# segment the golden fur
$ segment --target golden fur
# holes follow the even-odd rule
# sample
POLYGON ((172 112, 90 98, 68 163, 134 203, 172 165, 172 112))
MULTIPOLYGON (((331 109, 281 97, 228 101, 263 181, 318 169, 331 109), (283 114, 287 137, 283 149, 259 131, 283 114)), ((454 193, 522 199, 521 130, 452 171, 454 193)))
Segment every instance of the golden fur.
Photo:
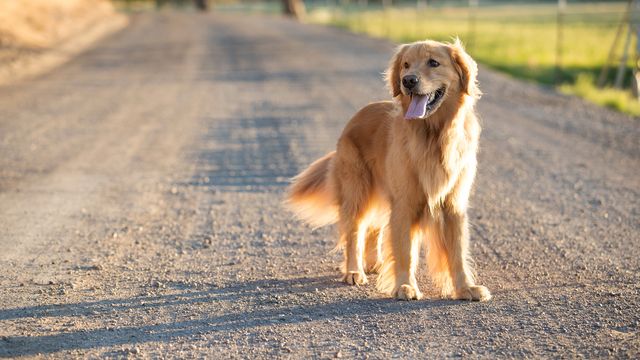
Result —
POLYGON ((480 95, 476 82, 477 66, 458 41, 448 44, 432 41, 424 41, 400 46, 390 62, 386 77, 394 100, 373 103, 360 110, 346 126, 337 144, 337 150, 322 157, 293 179, 287 201, 300 217, 317 226, 338 222, 340 235, 339 246, 344 248, 343 280, 347 283, 361 285, 368 283, 365 273, 378 272, 377 289, 404 300, 422 298, 416 279, 420 245, 424 237, 427 244, 427 261, 431 277, 442 290, 442 295, 457 299, 488 300, 491 296, 487 288, 475 284, 468 248, 468 227, 467 212, 468 200, 476 170, 476 158, 480 127, 474 111, 475 104, 480 95), (404 116, 411 101, 411 91, 401 84, 406 75, 416 75, 420 81, 414 94, 426 94, 442 88, 444 93, 437 107, 424 118, 405 120, 404 116), (430 59, 436 60, 439 64, 434 66, 430 59))

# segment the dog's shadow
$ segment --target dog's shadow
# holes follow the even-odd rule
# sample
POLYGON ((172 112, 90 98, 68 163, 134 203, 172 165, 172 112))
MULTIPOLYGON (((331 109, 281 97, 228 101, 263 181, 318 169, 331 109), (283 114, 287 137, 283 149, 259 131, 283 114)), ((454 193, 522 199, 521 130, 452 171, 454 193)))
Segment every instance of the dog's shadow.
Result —
POLYGON ((448 300, 429 300, 409 303, 381 297, 352 298, 366 293, 362 291, 346 299, 337 301, 329 292, 351 290, 331 276, 323 276, 281 280, 273 279, 251 281, 225 287, 213 287, 202 289, 183 289, 175 293, 169 289, 170 294, 143 296, 130 298, 66 304, 45 305, 0 310, 0 322, 20 319, 24 321, 44 321, 48 318, 62 318, 66 321, 80 320, 87 317, 93 317, 95 322, 107 324, 110 319, 125 318, 132 315, 163 314, 163 318, 179 319, 148 325, 118 325, 89 329, 71 329, 50 335, 26 336, 5 336, 0 339, 0 356, 20 356, 53 353, 64 350, 87 349, 128 344, 132 345, 150 342, 170 342, 178 338, 187 338, 203 334, 226 333, 241 330, 254 330, 259 327, 320 321, 347 321, 388 314, 424 310, 462 303, 448 300), (214 314, 218 303, 221 310, 219 315, 204 316, 193 319, 194 309, 207 303, 214 314))

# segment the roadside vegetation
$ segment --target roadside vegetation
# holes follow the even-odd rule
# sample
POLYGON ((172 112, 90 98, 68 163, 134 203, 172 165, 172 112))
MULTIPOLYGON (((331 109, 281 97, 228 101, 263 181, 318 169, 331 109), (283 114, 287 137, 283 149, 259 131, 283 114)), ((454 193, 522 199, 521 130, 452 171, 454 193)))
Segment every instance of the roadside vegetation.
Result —
POLYGON ((84 29, 88 26, 96 22, 98 18, 112 14, 114 6, 107 0, 26 0, 14 1, 6 0, 0 2, 0 54, 13 49, 40 49, 54 46, 60 41, 84 29))
MULTIPOLYGON (((558 71, 557 42, 557 29, 558 11, 556 5, 507 5, 480 7, 472 11, 466 7, 396 7, 387 9, 355 7, 327 8, 312 8, 306 20, 313 23, 327 24, 378 37, 386 37, 398 42, 408 42, 429 38, 449 42, 455 35, 461 38, 474 58, 481 63, 519 78, 557 87, 563 93, 578 95, 592 102, 640 117, 640 103, 632 97, 629 89, 632 70, 636 55, 632 43, 626 67, 624 89, 616 89, 609 85, 603 89, 596 87, 596 80, 606 61, 618 27, 626 8, 626 3, 608 3, 604 4, 573 4, 567 7, 563 17, 561 52, 558 71)), ((624 42, 624 35, 615 50, 619 59, 624 42)), ((612 84, 617 63, 610 72, 608 84, 612 84)))

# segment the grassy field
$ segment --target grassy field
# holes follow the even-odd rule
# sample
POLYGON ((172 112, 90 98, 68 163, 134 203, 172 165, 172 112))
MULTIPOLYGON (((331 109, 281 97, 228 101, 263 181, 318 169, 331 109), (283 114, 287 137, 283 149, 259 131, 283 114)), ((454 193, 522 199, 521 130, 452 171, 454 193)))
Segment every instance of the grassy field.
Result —
MULTIPOLYGON (((447 41, 458 35, 467 45, 467 49, 479 62, 517 77, 545 84, 556 85, 560 91, 578 95, 596 103, 635 115, 640 117, 640 103, 631 97, 628 90, 598 89, 594 83, 604 65, 626 7, 626 3, 609 3, 605 4, 569 5, 563 17, 561 71, 556 73, 557 6, 551 5, 521 5, 480 7, 472 14, 468 8, 436 8, 430 7, 419 9, 412 7, 386 9, 338 8, 319 8, 311 10, 307 20, 314 23, 328 24, 375 36, 389 38, 399 42, 408 42, 428 38, 447 41)), ((633 40, 625 77, 628 88, 635 57, 635 42, 633 40)), ((617 53, 620 57, 624 38, 620 40, 617 53)), ((610 80, 614 77, 612 70, 610 80)))

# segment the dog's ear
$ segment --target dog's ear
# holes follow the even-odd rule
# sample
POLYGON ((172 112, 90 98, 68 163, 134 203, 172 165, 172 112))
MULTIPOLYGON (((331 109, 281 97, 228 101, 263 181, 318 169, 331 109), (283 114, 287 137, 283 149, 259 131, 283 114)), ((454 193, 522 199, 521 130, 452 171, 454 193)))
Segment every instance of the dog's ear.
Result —
POLYGON ((449 44, 452 61, 460 78, 461 90, 465 93, 473 97, 478 98, 480 97, 481 93, 477 85, 477 74, 478 70, 476 62, 467 54, 460 40, 456 38, 453 44, 449 44))
POLYGON ((406 45, 397 46, 395 53, 389 63, 389 67, 385 73, 386 80, 390 91, 393 98, 401 94, 400 80, 401 64, 402 59, 403 55, 410 45, 406 45))

